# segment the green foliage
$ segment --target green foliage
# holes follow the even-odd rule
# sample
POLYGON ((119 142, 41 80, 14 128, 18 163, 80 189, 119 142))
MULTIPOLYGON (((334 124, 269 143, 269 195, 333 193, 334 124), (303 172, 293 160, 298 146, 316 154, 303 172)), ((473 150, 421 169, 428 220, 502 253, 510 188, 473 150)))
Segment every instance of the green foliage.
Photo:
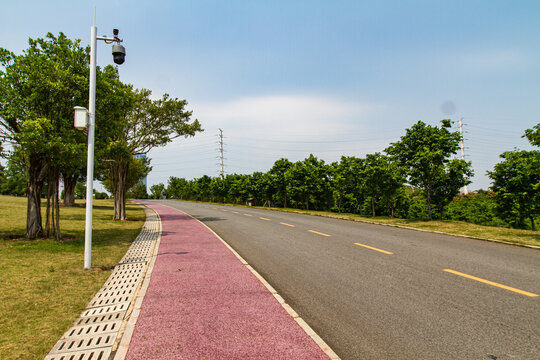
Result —
POLYGON ((281 158, 275 162, 269 173, 270 178, 269 181, 271 183, 275 190, 273 198, 275 204, 279 206, 287 207, 287 181, 285 177, 286 172, 292 167, 292 162, 285 158, 281 158))
POLYGON ((140 181, 128 190, 127 195, 128 198, 133 199, 148 199, 149 197, 145 186, 142 180, 140 180, 140 181))
POLYGON ((310 209, 310 203, 313 209, 326 209, 332 198, 330 167, 323 162, 311 154, 305 160, 296 162, 285 173, 284 177, 287 184, 287 194, 290 199, 292 205, 296 207, 305 207, 305 209, 310 209))
POLYGON ((362 173, 365 167, 364 160, 359 158, 342 156, 341 162, 332 164, 331 174, 333 179, 333 185, 334 207, 332 208, 340 212, 345 212, 354 213, 358 212, 362 215, 362 202, 365 196, 363 189, 363 182, 362 173))
POLYGON ((401 137, 400 141, 393 143, 385 150, 388 154, 393 156, 405 169, 408 177, 408 181, 411 185, 422 189, 427 201, 429 219, 432 220, 432 208, 431 199, 433 191, 436 186, 437 179, 441 177, 441 173, 448 162, 450 155, 455 154, 459 147, 459 142, 461 138, 459 132, 453 132, 449 131, 452 123, 449 119, 441 121, 441 127, 432 126, 419 121, 409 129, 406 129, 406 134, 401 137))
POLYGON ((85 199, 86 197, 86 184, 82 182, 77 182, 77 184, 75 186, 75 197, 79 199, 85 199))
POLYGON ((445 164, 444 166, 439 172, 435 180, 433 189, 432 200, 439 214, 441 221, 443 218, 445 208, 458 194, 460 189, 471 183, 470 179, 473 175, 470 162, 467 162, 463 160, 454 159, 445 164))
POLYGON ((499 156, 504 160, 495 165, 494 170, 488 173, 493 180, 492 189, 496 194, 495 200, 497 204, 497 211, 500 217, 515 227, 522 228, 526 228, 525 219, 529 219, 531 228, 535 231, 535 217, 540 214, 540 151, 536 150, 532 151, 520 151, 516 150, 503 153, 499 156))
POLYGON ((155 184, 150 187, 150 195, 152 199, 160 199, 165 189, 165 185, 162 183, 157 183, 159 184, 155 184))
POLYGON ((491 191, 487 191, 479 190, 479 191, 465 195, 455 197, 452 202, 448 205, 446 213, 446 218, 482 225, 491 226, 509 226, 504 221, 497 217, 495 196, 496 197, 495 193, 491 191))
POLYGON ((106 192, 102 192, 96 191, 94 189, 94 198, 97 199, 108 199, 109 197, 109 196, 106 192))
POLYGON ((540 123, 535 125, 532 129, 526 129, 524 134, 523 137, 526 137, 533 146, 540 146, 540 123))
POLYGON ((6 195, 25 196, 27 188, 27 173, 25 168, 15 159, 10 159, 7 164, 6 168, 0 165, 0 194, 6 195))
POLYGON ((70 40, 61 32, 57 37, 49 32, 45 38, 29 39, 29 46, 20 56, 0 48, 0 137, 15 146, 17 154, 25 165, 28 174, 27 193, 29 197, 27 223, 27 237, 34 238, 42 235, 40 196, 46 177, 49 189, 48 193, 52 198, 57 210, 56 191, 61 167, 66 168, 73 164, 74 158, 79 159, 75 154, 84 150, 78 145, 85 137, 73 128, 73 106, 85 104, 88 94, 88 48, 81 47, 80 40, 70 40))

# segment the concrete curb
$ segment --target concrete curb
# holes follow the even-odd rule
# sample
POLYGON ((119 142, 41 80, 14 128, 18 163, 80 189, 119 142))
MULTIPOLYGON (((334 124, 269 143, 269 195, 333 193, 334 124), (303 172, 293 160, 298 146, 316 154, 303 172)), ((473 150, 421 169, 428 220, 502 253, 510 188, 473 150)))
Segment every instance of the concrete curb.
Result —
MULTIPOLYGON (((340 358, 320 336, 296 313, 267 281, 254 269, 250 266, 248 262, 239 255, 231 246, 209 227, 201 221, 186 213, 190 217, 203 225, 219 239, 241 262, 270 292, 286 311, 297 323, 304 331, 321 349, 331 360, 340 360, 340 358)), ((161 205, 169 207, 176 210, 180 210, 168 205, 162 204, 161 205)))
POLYGON ((161 239, 162 228, 161 219, 158 213, 149 207, 145 206, 153 211, 156 215, 159 221, 159 226, 158 235, 151 254, 151 259, 142 282, 128 311, 130 317, 123 324, 119 334, 120 341, 119 342, 116 349, 113 349, 114 360, 122 360, 126 357, 132 337, 140 312, 143 300, 149 285, 152 273, 155 263, 161 239))

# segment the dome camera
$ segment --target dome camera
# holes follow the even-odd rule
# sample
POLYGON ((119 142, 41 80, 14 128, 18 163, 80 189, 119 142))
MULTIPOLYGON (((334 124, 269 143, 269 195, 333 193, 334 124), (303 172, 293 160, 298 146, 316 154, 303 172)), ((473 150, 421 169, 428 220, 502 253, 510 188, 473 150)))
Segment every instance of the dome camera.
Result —
POLYGON ((112 46, 112 53, 114 62, 119 65, 123 64, 125 60, 125 56, 126 54, 124 46, 123 46, 119 44, 116 44, 112 46))

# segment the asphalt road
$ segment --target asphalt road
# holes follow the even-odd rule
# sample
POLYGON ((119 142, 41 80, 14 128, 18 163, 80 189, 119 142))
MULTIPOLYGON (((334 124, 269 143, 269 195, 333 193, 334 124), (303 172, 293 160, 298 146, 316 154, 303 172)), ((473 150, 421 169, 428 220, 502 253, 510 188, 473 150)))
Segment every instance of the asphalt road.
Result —
POLYGON ((540 359, 540 250, 531 249, 439 234, 342 220, 241 207, 222 206, 164 200, 159 202, 179 209, 204 222, 218 234, 255 268, 343 359, 540 359))

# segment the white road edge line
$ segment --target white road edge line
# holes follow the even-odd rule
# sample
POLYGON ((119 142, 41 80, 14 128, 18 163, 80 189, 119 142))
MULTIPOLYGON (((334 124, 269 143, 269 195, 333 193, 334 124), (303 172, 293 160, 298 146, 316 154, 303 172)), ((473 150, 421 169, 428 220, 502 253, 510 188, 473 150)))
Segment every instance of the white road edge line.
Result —
MULTIPOLYGON (((189 216, 203 225, 219 239, 220 239, 227 248, 256 276, 271 293, 282 306, 285 310, 297 323, 304 331, 307 335, 311 337, 314 341, 331 360, 341 360, 340 358, 330 347, 298 314, 294 311, 268 282, 254 269, 224 240, 216 233, 204 223, 197 219, 186 213, 189 216)), ((177 210, 181 210, 168 205, 165 205, 177 210)))

